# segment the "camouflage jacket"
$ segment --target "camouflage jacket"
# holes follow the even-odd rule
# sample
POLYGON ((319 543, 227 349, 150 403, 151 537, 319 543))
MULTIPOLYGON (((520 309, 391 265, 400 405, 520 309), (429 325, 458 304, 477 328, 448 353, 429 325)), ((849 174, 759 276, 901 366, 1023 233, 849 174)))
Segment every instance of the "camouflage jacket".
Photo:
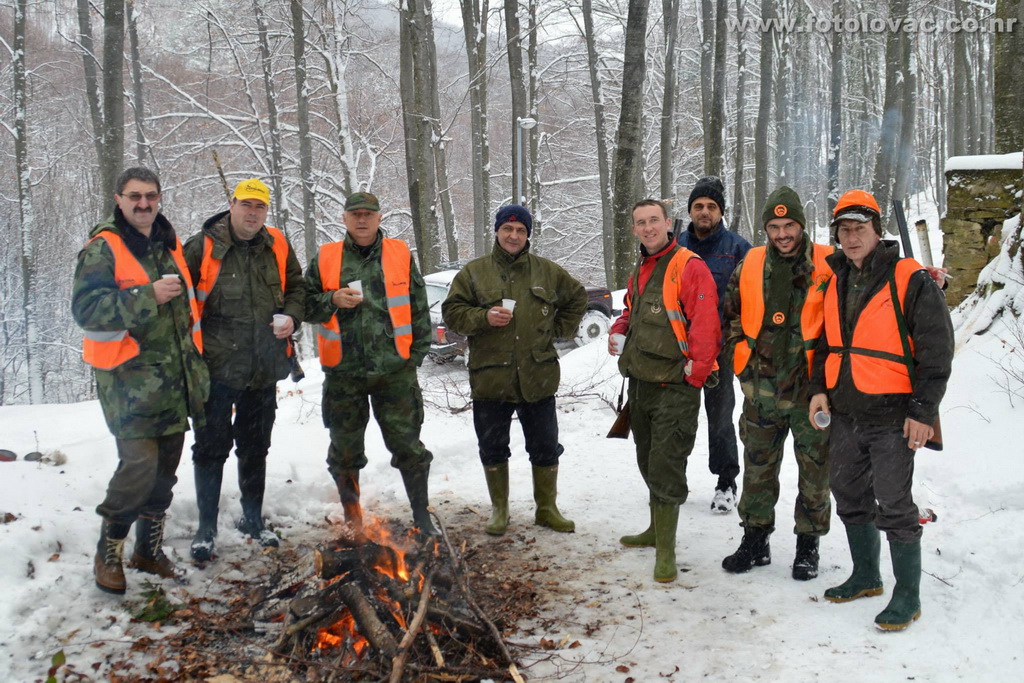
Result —
POLYGON ((321 283, 319 265, 319 254, 310 261, 305 275, 307 288, 305 322, 314 324, 325 323, 336 314, 340 327, 342 351, 341 363, 325 371, 333 373, 367 376, 381 376, 420 366, 430 348, 431 329, 425 284, 413 257, 411 265, 410 291, 411 301, 413 340, 409 359, 401 358, 395 346, 394 331, 387 304, 381 259, 383 233, 379 231, 374 245, 361 249, 349 236, 345 236, 340 281, 343 288, 353 281, 361 281, 363 286, 363 302, 351 309, 337 309, 331 301, 332 292, 324 292, 321 283))
MULTIPOLYGON (((185 293, 162 305, 157 306, 152 284, 121 290, 114 279, 114 255, 105 240, 91 241, 79 254, 73 285, 72 313, 77 324, 85 330, 96 331, 128 330, 140 347, 140 355, 111 370, 95 370, 98 394, 110 431, 118 438, 151 438, 187 431, 187 416, 202 424, 203 407, 209 392, 209 376, 206 367, 192 341, 188 302, 185 293)), ((150 238, 143 236, 124 220, 118 209, 114 214, 93 228, 90 237, 106 229, 121 235, 152 281, 177 270, 169 251, 175 240, 173 227, 162 214, 157 217, 150 238)))
MULTIPOLYGON (((803 242, 796 254, 782 264, 783 258, 774 246, 769 244, 765 267, 764 295, 769 296, 773 265, 777 263, 791 267, 792 285, 786 319, 790 323, 781 327, 767 322, 762 327, 749 361, 738 377, 745 397, 754 403, 769 402, 776 410, 785 411, 809 403, 809 371, 799 320, 813 271, 813 244, 804 231, 803 242), (778 357, 774 350, 781 345, 786 352, 778 357), (780 334, 788 336, 778 345, 776 338, 780 334)), ((745 262, 741 262, 733 273, 728 286, 724 311, 727 326, 725 343, 730 352, 736 343, 741 343, 745 339, 740 318, 742 304, 739 285, 739 279, 745 262)))
POLYGON ((286 285, 283 292, 277 262, 271 245, 273 238, 264 227, 248 242, 235 239, 230 228, 230 215, 226 211, 208 218, 200 232, 189 239, 184 248, 186 260, 194 282, 198 285, 206 236, 213 238, 212 256, 221 260, 221 269, 203 310, 203 355, 214 381, 236 390, 265 388, 288 376, 287 341, 274 337, 271 316, 282 312, 293 317, 297 331, 303 319, 305 300, 305 283, 300 265, 290 244, 285 269, 286 285))
POLYGON ((529 244, 517 256, 512 256, 495 242, 491 255, 472 260, 454 279, 441 309, 445 323, 454 332, 468 336, 470 353, 468 364, 473 399, 515 402, 534 402, 553 396, 558 389, 560 378, 558 355, 553 345, 554 338, 572 337, 587 307, 587 295, 584 286, 554 262, 529 253, 529 244), (505 298, 515 299, 512 322, 505 327, 492 327, 487 320, 487 311, 505 298))

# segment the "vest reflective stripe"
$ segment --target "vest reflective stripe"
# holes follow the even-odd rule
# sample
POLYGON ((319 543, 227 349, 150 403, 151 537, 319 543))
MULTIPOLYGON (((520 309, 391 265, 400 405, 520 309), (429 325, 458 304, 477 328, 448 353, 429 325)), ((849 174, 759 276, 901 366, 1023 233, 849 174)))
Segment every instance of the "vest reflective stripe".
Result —
MULTIPOLYGON (((382 267, 385 286, 386 301, 393 327, 396 350, 402 358, 410 358, 413 339, 410 284, 411 278, 411 254, 407 245, 402 241, 389 238, 382 238, 382 267)), ((339 290, 344 249, 344 241, 339 241, 323 245, 319 250, 318 261, 322 292, 339 290)), ((329 321, 320 325, 318 329, 318 346, 322 367, 336 367, 342 360, 342 350, 339 321, 335 314, 329 321)))
MULTIPOLYGON (((874 295, 859 314, 849 346, 843 339, 837 284, 834 278, 827 290, 824 303, 824 326, 830 352, 825 364, 827 388, 832 389, 837 385, 843 357, 849 355, 851 373, 856 390, 866 394, 908 394, 913 392, 911 369, 905 354, 895 308, 892 299, 892 281, 888 280, 881 290, 874 295)), ((905 299, 910 277, 923 267, 913 259, 905 258, 897 262, 893 275, 900 311, 904 311, 905 299)), ((913 340, 908 337, 909 349, 913 353, 913 340)))
MULTIPOLYGON (((94 367, 104 370, 110 370, 137 356, 140 351, 139 343, 125 330, 111 331, 85 331, 83 343, 83 360, 94 367)), ((120 290, 150 284, 151 280, 142 265, 130 251, 122 238, 112 231, 103 230, 88 242, 104 238, 114 255, 114 278, 120 290)), ((190 310, 191 324, 190 331, 194 345, 202 354, 202 344, 200 314, 189 271, 184 259, 181 243, 176 238, 175 247, 170 253, 184 282, 190 310)))
MULTIPOLYGON (((734 371, 737 375, 746 367, 762 327, 765 314, 764 276, 768 247, 762 246, 749 250, 742 264, 739 282, 741 308, 740 319, 746 342, 738 342, 734 349, 734 371)), ((811 282, 801 312, 800 325, 809 376, 812 366, 815 346, 823 328, 823 308, 825 292, 828 282, 832 277, 832 271, 825 258, 834 252, 834 247, 814 243, 812 247, 812 263, 811 282)))
MULTIPOLYGON (((213 258, 214 239, 207 234, 204 239, 203 255, 200 270, 200 278, 196 287, 199 306, 198 310, 201 317, 206 302, 218 278, 222 265, 221 259, 213 258)), ((278 270, 282 294, 286 291, 287 279, 287 259, 289 250, 287 241, 281 230, 266 225, 266 229, 273 239, 272 249, 278 270)), ((290 338, 287 342, 287 355, 291 356, 293 352, 290 338)))

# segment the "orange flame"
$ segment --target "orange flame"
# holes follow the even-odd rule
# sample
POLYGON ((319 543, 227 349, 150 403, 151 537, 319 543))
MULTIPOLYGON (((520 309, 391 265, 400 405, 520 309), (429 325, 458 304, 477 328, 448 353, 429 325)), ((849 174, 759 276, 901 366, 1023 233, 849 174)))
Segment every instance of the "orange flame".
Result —
POLYGON ((319 629, 313 647, 313 652, 333 649, 342 646, 346 640, 350 641, 353 652, 359 657, 370 643, 358 632, 354 618, 351 613, 346 611, 340 620, 328 627, 319 629))
POLYGON ((391 532, 384 523, 377 519, 373 519, 368 524, 364 524, 363 533, 367 539, 383 547, 388 548, 394 552, 383 552, 378 555, 371 568, 392 578, 407 582, 410 577, 408 566, 405 561, 406 551, 397 544, 391 532))

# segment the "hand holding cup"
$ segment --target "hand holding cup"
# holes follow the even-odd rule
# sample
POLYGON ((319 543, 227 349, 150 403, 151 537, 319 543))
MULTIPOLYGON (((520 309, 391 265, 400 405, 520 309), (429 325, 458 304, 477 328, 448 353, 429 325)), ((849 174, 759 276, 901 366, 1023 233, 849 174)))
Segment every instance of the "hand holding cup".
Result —
POLYGON ((154 296, 158 305, 161 305, 182 294, 182 289, 180 276, 176 273, 162 274, 161 278, 153 283, 154 296))

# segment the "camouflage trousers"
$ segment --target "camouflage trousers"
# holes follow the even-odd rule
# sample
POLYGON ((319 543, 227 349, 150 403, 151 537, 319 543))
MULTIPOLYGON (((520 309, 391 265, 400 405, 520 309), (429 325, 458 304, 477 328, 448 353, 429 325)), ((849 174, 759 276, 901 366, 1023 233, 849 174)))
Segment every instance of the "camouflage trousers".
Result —
POLYGON ((152 438, 116 439, 119 462, 116 470, 109 483, 104 501, 96 509, 97 514, 112 523, 130 525, 143 513, 152 516, 159 516, 169 508, 173 497, 172 490, 177 481, 176 472, 183 449, 184 431, 173 434, 152 438))
POLYGON ((788 433, 793 435, 795 455, 798 467, 798 493, 794 508, 795 533, 820 536, 829 532, 831 509, 828 464, 828 430, 820 431, 813 428, 808 417, 808 404, 799 401, 789 410, 778 410, 769 405, 754 405, 749 399, 745 399, 739 426, 740 438, 744 446, 744 464, 742 494, 737 508, 744 527, 775 529, 775 507, 779 497, 781 464, 784 443, 788 433))
POLYGON ((687 461, 695 442, 700 404, 701 390, 688 384, 666 384, 647 382, 630 378, 628 389, 631 427, 636 448, 637 463, 641 474, 650 491, 651 499, 663 504, 683 504, 688 496, 686 473, 687 461))
POLYGON ((328 469, 336 480, 342 471, 363 469, 367 463, 364 441, 371 406, 385 443, 392 456, 391 465, 400 470, 418 469, 429 464, 433 457, 420 440, 420 432, 424 417, 423 397, 414 368, 386 375, 373 376, 327 373, 323 385, 322 413, 325 426, 329 429, 331 442, 327 456, 328 469))

